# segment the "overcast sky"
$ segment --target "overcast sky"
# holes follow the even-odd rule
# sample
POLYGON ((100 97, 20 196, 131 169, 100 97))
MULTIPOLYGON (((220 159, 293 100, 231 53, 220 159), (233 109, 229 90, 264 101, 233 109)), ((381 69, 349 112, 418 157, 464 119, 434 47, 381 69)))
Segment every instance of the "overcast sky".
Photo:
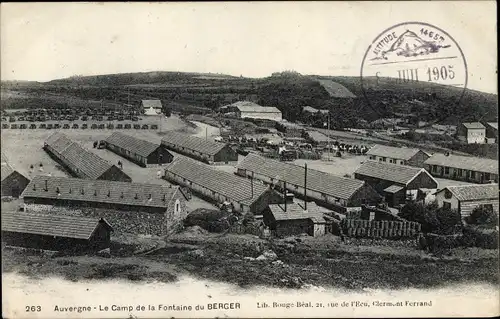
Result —
POLYGON ((420 21, 432 24, 448 32, 461 47, 469 67, 469 88, 495 93, 497 88, 496 11, 496 3, 492 1, 426 2, 384 2, 248 3, 107 3, 103 4, 91 3, 10 3, 1 5, 1 80, 31 80, 44 81, 76 75, 90 75, 131 72, 160 71, 185 71, 222 73, 252 77, 267 76, 276 71, 295 70, 303 74, 340 75, 359 76, 362 59, 368 46, 378 34, 392 25, 407 21, 420 21))

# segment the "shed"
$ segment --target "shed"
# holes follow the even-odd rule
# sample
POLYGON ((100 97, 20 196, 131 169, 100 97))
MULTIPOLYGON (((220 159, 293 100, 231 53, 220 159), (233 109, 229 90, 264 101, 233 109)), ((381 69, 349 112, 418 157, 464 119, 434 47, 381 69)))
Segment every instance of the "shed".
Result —
POLYGON ((419 189, 438 189, 438 183, 425 169, 415 167, 371 161, 367 161, 360 167, 354 173, 355 178, 366 182, 384 196, 389 205, 394 207, 405 202, 408 196, 412 196, 415 200, 419 189))
POLYGON ((172 131, 168 131, 164 133, 161 144, 168 149, 207 163, 214 164, 227 164, 238 161, 238 155, 236 151, 232 149, 229 145, 225 143, 212 141, 185 134, 172 131))
MULTIPOLYGON (((307 169, 307 175, 306 200, 310 201, 314 201, 319 205, 334 209, 344 211, 342 207, 359 206, 362 204, 373 204, 379 201, 380 197, 372 187, 364 182, 359 180, 337 176, 324 172, 312 169, 307 169)), ((262 157, 255 154, 249 154, 241 161, 237 167, 237 174, 241 176, 251 177, 262 181, 267 184, 276 185, 281 188, 286 187, 287 190, 299 197, 304 197, 304 186, 306 178, 306 171, 304 167, 267 158, 262 157)))
POLYGON ((106 148, 117 154, 126 158, 143 167, 149 167, 169 163, 173 160, 173 155, 164 147, 159 143, 152 143, 152 142, 136 138, 129 135, 118 132, 115 132, 106 139, 106 148))
POLYGON ((466 123, 461 123, 457 128, 457 135, 459 139, 464 141, 470 144, 472 143, 476 143, 480 144, 485 143, 486 133, 486 127, 479 122, 470 122, 466 123))
POLYGON ((440 190, 435 193, 438 206, 450 209, 457 209, 463 218, 469 216, 475 208, 481 205, 488 207, 497 214, 499 213, 499 191, 498 184, 483 184, 481 185, 471 185, 449 186, 440 190))
POLYGON ((282 121, 282 112, 278 108, 274 107, 267 107, 259 105, 253 102, 247 101, 239 101, 227 106, 231 112, 234 112, 241 118, 265 119, 275 121, 282 121))
POLYGON ((19 197, 19 196, 29 183, 29 179, 11 167, 3 153, 1 153, 1 197, 6 196, 19 197))
POLYGON ((108 162, 70 139, 63 133, 57 132, 50 136, 44 143, 44 148, 49 154, 53 158, 66 168, 73 176, 86 179, 103 180, 109 180, 131 182, 131 178, 116 166, 108 162))
POLYGON ((286 203, 269 205, 268 209, 264 211, 264 221, 275 234, 277 236, 281 237, 285 236, 298 235, 305 233, 315 237, 324 235, 326 231, 326 224, 327 222, 320 211, 318 206, 313 202, 307 202, 307 208, 304 202, 299 202, 295 200, 292 200, 286 203))
POLYGON ((165 179, 188 188, 199 196, 208 199, 213 202, 219 203, 230 202, 236 211, 259 213, 271 203, 280 202, 281 198, 276 192, 258 182, 237 176, 230 173, 215 169, 210 166, 185 157, 177 157, 174 161, 165 167, 165 179))
POLYGON ((110 244, 110 234, 114 228, 103 218, 89 218, 73 216, 61 216, 46 214, 39 214, 7 211, 2 213, 1 223, 2 241, 8 245, 30 248, 57 251, 65 250, 78 251, 98 250, 109 248, 110 244))

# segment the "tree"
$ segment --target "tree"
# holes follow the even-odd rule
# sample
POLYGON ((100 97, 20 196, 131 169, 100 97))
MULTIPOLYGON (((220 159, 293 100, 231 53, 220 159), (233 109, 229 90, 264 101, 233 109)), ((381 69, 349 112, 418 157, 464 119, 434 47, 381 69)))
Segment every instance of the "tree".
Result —
POLYGON ((421 224, 423 232, 431 232, 441 234, 450 234, 454 233, 455 229, 462 226, 461 216, 457 210, 453 210, 441 208, 438 208, 437 203, 435 202, 425 205, 419 202, 410 202, 404 206, 399 214, 399 216, 408 220, 417 222, 421 224))
POLYGON ((481 225, 496 226, 499 222, 499 218, 497 213, 495 213, 491 205, 480 205, 473 210, 470 216, 466 217, 466 223, 476 225, 481 225))

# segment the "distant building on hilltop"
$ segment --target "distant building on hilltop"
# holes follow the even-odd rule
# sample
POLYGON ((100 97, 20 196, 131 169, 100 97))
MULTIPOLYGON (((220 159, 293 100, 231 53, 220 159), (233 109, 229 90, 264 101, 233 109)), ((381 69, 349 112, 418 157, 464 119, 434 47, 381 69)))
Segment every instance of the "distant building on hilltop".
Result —
POLYGON ((157 115, 161 114, 162 110, 162 105, 161 100, 142 100, 141 103, 142 107, 144 111, 144 115, 157 115))
POLYGON ((486 127, 482 124, 478 122, 470 122, 468 123, 461 123, 457 128, 457 135, 459 139, 468 143, 468 144, 472 144, 476 143, 478 144, 482 144, 486 142, 486 127))
POLYGON ((261 106, 253 102, 247 101, 239 101, 227 106, 227 110, 235 113, 239 118, 243 118, 264 119, 276 121, 282 121, 282 113, 278 108, 274 107, 267 107, 261 106))
POLYGON ((393 164, 407 165, 417 167, 424 167, 424 162, 431 156, 423 151, 419 149, 402 147, 394 147, 382 145, 375 145, 366 153, 369 157, 370 160, 392 163, 393 164))

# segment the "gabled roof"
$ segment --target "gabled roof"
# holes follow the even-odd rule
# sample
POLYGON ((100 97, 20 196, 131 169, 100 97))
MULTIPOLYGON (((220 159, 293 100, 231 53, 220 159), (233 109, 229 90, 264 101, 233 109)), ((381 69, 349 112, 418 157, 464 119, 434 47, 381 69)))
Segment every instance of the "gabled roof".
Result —
POLYGON ((142 100, 142 104, 143 108, 162 108, 162 105, 161 100, 142 100))
POLYGON ((185 134, 180 133, 173 131, 167 131, 163 133, 162 143, 167 142, 175 145, 206 154, 211 155, 215 155, 226 146, 226 144, 212 141, 185 134))
MULTIPOLYGON (((4 153, 2 151, 1 156, 1 176, 0 174, 1 181, 3 181, 13 173, 16 171, 10 166, 4 153)), ((17 173, 21 175, 23 175, 18 172, 17 173)))
MULTIPOLYGON (((238 168, 248 170, 274 179, 301 186, 304 186, 304 167, 299 166, 292 164, 280 162, 272 159, 266 158, 250 153, 239 163, 238 168)), ((307 178, 307 188, 325 194, 342 199, 350 199, 354 194, 358 190, 366 184, 363 181, 347 178, 337 176, 316 170, 312 169, 308 169, 307 178)))
POLYGON ((304 106, 302 110, 306 112, 313 113, 317 113, 319 110, 310 106, 304 106))
POLYGON ((1 225, 1 230, 11 232, 51 236, 80 239, 89 239, 100 223, 103 223, 109 230, 113 230, 112 226, 104 219, 88 218, 73 216, 46 214, 40 214, 8 211, 2 212, 1 225))
POLYGON ((229 105, 232 107, 237 107, 239 111, 244 112, 250 112, 269 113, 281 113, 281 112, 278 108, 274 107, 265 107, 249 101, 239 101, 229 105))
POLYGON ((365 176, 376 178, 382 180, 390 181, 395 183, 407 185, 417 176, 422 173, 426 174, 433 180, 438 184, 432 176, 424 169, 405 165, 391 164, 373 161, 365 161, 355 172, 355 174, 359 174, 365 176))
POLYGON ((168 185, 168 186, 153 184, 134 183, 102 180, 93 180, 74 178, 42 176, 38 175, 33 178, 22 194, 24 198, 30 197, 62 200, 85 201, 99 203, 120 204, 134 206, 159 207, 163 208, 167 207, 174 194, 178 190, 177 186, 168 185), (47 181, 47 191, 45 191, 45 181, 47 181), (59 187, 59 195, 57 191, 59 187))
POLYGON ((387 157, 405 160, 409 160, 414 156, 420 151, 419 149, 402 147, 394 147, 382 145, 376 145, 369 149, 369 151, 365 154, 370 155, 387 157))
POLYGON ((132 153, 137 154, 141 156, 147 157, 152 153, 161 145, 155 144, 151 142, 133 137, 129 135, 118 132, 115 132, 106 139, 106 143, 114 145, 129 151, 132 153))
POLYGON ((487 122, 487 125, 497 130, 498 130, 498 122, 487 122))
POLYGON ((169 172, 210 190, 214 191, 235 201, 250 205, 269 188, 258 182, 253 181, 253 198, 252 195, 252 183, 249 179, 237 176, 233 174, 212 168, 210 165, 204 164, 186 157, 180 156, 173 159, 175 160, 165 167, 165 172, 169 172))
POLYGON ((458 200, 463 201, 483 200, 490 199, 499 199, 499 184, 479 184, 477 185, 471 185, 449 186, 444 188, 435 193, 437 194, 448 189, 458 200))
POLYGON ((461 124, 468 129, 485 129, 485 126, 482 124, 478 122, 466 122, 461 124))
POLYGON ((385 192, 394 193, 396 193, 404 189, 403 188, 403 187, 396 185, 392 185, 384 189, 385 192))
POLYGON ((56 132, 45 141, 45 144, 54 149, 56 153, 80 170, 82 174, 91 179, 97 179, 114 166, 114 165, 101 158, 70 139, 63 133, 56 132))
POLYGON ((485 158, 464 156, 452 155, 447 155, 440 153, 434 153, 431 157, 427 159, 424 163, 430 165, 436 165, 456 168, 470 170, 478 172, 483 172, 495 174, 498 174, 498 160, 489 159, 485 158))
POLYGON ((323 213, 320 211, 318 206, 313 202, 307 202, 307 211, 304 209, 305 207, 304 203, 292 202, 294 203, 287 203, 286 207, 286 211, 284 210, 285 204, 272 204, 268 206, 273 216, 276 221, 290 220, 294 220, 311 219, 315 223, 324 223, 323 213))

